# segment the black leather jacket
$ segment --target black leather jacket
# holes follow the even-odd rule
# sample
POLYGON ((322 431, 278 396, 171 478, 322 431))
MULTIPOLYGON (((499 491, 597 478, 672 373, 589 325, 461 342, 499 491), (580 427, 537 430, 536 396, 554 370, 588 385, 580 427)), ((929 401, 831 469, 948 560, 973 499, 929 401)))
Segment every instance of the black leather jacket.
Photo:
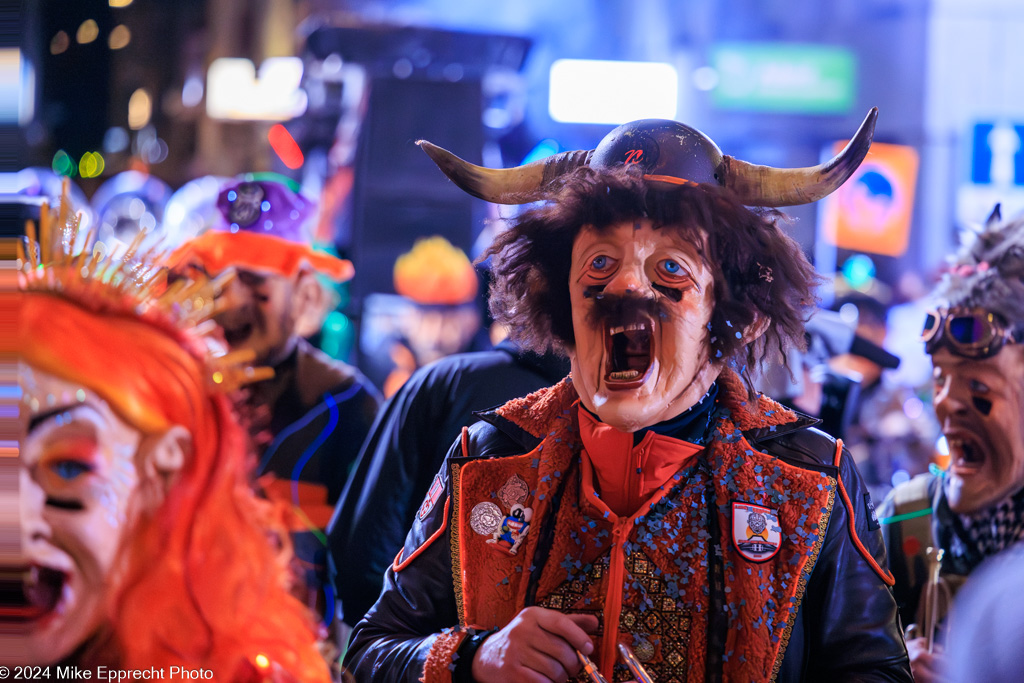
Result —
MULTIPOLYGON (((841 497, 837 495, 824 542, 795 623, 776 681, 913 681, 892 592, 857 548, 850 530, 850 511, 841 497)), ((389 568, 381 597, 356 628, 344 663, 359 682, 420 681, 428 652, 441 631, 458 624, 450 548, 450 527, 434 542, 421 549, 425 541, 438 531, 444 521, 444 496, 421 519, 418 515, 402 552, 406 558, 418 549, 422 550, 410 566, 398 574, 389 568)), ((755 430, 744 434, 752 446, 789 463, 840 477, 853 507, 854 527, 858 540, 881 568, 886 567, 885 548, 863 483, 848 453, 837 469, 832 463, 836 442, 811 426, 817 421, 804 417, 774 430, 755 430)), ((469 453, 474 457, 497 457, 527 453, 539 441, 491 411, 469 430, 469 453)), ((468 680, 469 662, 456 662, 453 680, 468 680)), ((709 658, 721 659, 721 652, 714 652, 714 639, 709 632, 709 658)), ((448 495, 450 484, 444 466, 439 475, 448 495)), ((459 442, 449 451, 449 459, 462 456, 459 442)))

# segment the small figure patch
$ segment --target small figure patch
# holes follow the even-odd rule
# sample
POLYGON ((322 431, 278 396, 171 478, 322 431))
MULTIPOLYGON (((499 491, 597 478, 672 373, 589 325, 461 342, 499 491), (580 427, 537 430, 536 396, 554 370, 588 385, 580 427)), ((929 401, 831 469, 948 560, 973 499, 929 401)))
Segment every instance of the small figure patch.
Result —
POLYGON ((509 514, 504 514, 499 506, 489 501, 479 503, 472 508, 470 516, 470 526, 478 534, 492 536, 486 541, 495 550, 507 555, 515 555, 525 539, 529 529, 533 511, 524 505, 529 494, 529 487, 526 481, 517 475, 513 475, 497 492, 497 498, 509 508, 509 514))
POLYGON ((869 493, 864 493, 864 500, 865 506, 868 516, 868 529, 872 532, 881 528, 873 502, 869 493))
POLYGON ((423 521, 433 508, 442 495, 444 490, 444 486, 441 479, 440 475, 436 475, 430 488, 418 512, 418 520, 423 521))
POLYGON ((778 518, 777 511, 761 506, 749 503, 732 501, 732 537, 733 543, 740 555, 749 561, 762 562, 769 560, 776 555, 781 545, 781 529, 778 518))

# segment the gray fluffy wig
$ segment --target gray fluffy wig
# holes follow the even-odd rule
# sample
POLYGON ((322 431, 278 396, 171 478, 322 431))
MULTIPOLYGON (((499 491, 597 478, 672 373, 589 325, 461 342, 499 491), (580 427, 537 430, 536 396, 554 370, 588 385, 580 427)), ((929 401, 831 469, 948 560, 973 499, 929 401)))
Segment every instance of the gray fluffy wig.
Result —
POLYGON ((961 248, 951 260, 949 268, 935 292, 949 307, 978 307, 1000 314, 1009 323, 1024 323, 1024 213, 1006 221, 1002 221, 998 204, 983 226, 967 235, 961 248))

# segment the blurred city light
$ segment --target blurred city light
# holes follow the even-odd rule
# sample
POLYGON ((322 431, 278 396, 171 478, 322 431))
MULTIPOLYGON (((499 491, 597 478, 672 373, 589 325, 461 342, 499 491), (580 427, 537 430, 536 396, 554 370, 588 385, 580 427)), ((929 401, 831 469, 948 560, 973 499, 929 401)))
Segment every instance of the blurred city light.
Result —
POLYGON ((132 4, 133 0, 109 0, 109 6, 115 8, 121 8, 126 7, 132 4))
POLYGON ((33 70, 18 48, 0 48, 0 123, 16 123, 27 124, 31 119, 33 114, 35 79, 33 70))
POLYGON ((855 289, 860 290, 866 287, 874 277, 876 273, 876 268, 872 259, 866 255, 860 254, 852 256, 846 260, 842 268, 842 273, 850 285, 855 289))
POLYGON ((849 49, 826 45, 777 42, 723 42, 714 46, 711 52, 711 65, 716 73, 717 81, 713 89, 713 102, 719 107, 736 110, 823 113, 846 113, 853 104, 856 94, 857 59, 849 49))
POLYGON ((128 121, 129 127, 133 130, 138 130, 144 128, 149 122, 152 112, 152 101, 148 92, 143 88, 139 88, 133 92, 129 100, 128 111, 128 121))
POLYGON ((299 88, 303 72, 303 61, 297 57, 277 57, 264 60, 257 75, 254 63, 250 59, 230 58, 215 59, 211 64, 207 73, 207 112, 210 117, 218 119, 280 121, 288 120, 304 113, 307 102, 306 93, 299 88))
POLYGON ((120 24, 113 29, 109 35, 108 42, 110 49, 114 50, 118 50, 127 46, 131 39, 131 33, 127 26, 120 24))
POLYGON ((56 152, 51 165, 54 172, 62 176, 74 177, 77 173, 77 166, 74 160, 62 149, 56 152))
POLYGON ((183 106, 188 107, 194 107, 201 103, 204 92, 202 79, 198 76, 192 75, 187 78, 184 83, 181 97, 183 106))
POLYGON ((708 66, 696 68, 692 75, 692 81, 695 88, 702 91, 709 91, 714 89, 719 83, 719 75, 715 68, 708 66))
POLYGON ((130 142, 129 134, 122 127, 116 126, 108 129, 104 135, 103 144, 103 150, 109 154, 119 153, 125 150, 128 146, 130 142))
POLYGON ((99 30, 96 21, 92 19, 88 19, 81 24, 78 29, 76 35, 77 42, 81 44, 87 44, 92 42, 99 36, 99 30))
POLYGON ((86 152, 82 157, 79 163, 79 170, 82 178, 91 178, 98 177, 103 173, 105 166, 105 161, 102 155, 98 152, 86 152))
POLYGON ((65 31, 61 30, 56 33, 51 40, 50 45, 50 50, 51 54, 56 55, 60 54, 67 50, 70 45, 70 37, 65 31))
POLYGON ((567 123, 594 123, 619 124, 632 120, 647 118, 675 119, 677 113, 678 95, 678 77, 675 69, 669 64, 652 62, 632 62, 585 60, 557 60, 550 66, 549 115, 556 121, 567 123))
POLYGON ((554 140, 549 138, 540 141, 524 158, 519 164, 523 165, 538 161, 553 155, 560 151, 560 145, 554 140))
POLYGON ((268 139, 274 151, 278 155, 285 166, 291 169, 296 169, 302 166, 304 162, 304 155, 296 142, 287 129, 282 124, 276 124, 270 128, 268 135, 268 139))

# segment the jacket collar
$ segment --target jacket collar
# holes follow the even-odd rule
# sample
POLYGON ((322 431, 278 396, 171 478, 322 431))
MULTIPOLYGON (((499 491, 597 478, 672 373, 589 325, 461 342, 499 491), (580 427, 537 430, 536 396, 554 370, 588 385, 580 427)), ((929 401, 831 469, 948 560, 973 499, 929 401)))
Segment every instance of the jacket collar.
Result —
MULTIPOLYGON (((794 411, 763 395, 759 395, 752 401, 741 378, 735 373, 727 369, 719 375, 719 400, 724 413, 751 444, 766 442, 786 434, 817 425, 820 420, 794 411)), ((494 410, 473 413, 480 419, 491 424, 528 451, 538 446, 550 429, 554 418, 568 412, 578 397, 570 375, 554 386, 542 389, 526 397, 515 399, 494 410)))

